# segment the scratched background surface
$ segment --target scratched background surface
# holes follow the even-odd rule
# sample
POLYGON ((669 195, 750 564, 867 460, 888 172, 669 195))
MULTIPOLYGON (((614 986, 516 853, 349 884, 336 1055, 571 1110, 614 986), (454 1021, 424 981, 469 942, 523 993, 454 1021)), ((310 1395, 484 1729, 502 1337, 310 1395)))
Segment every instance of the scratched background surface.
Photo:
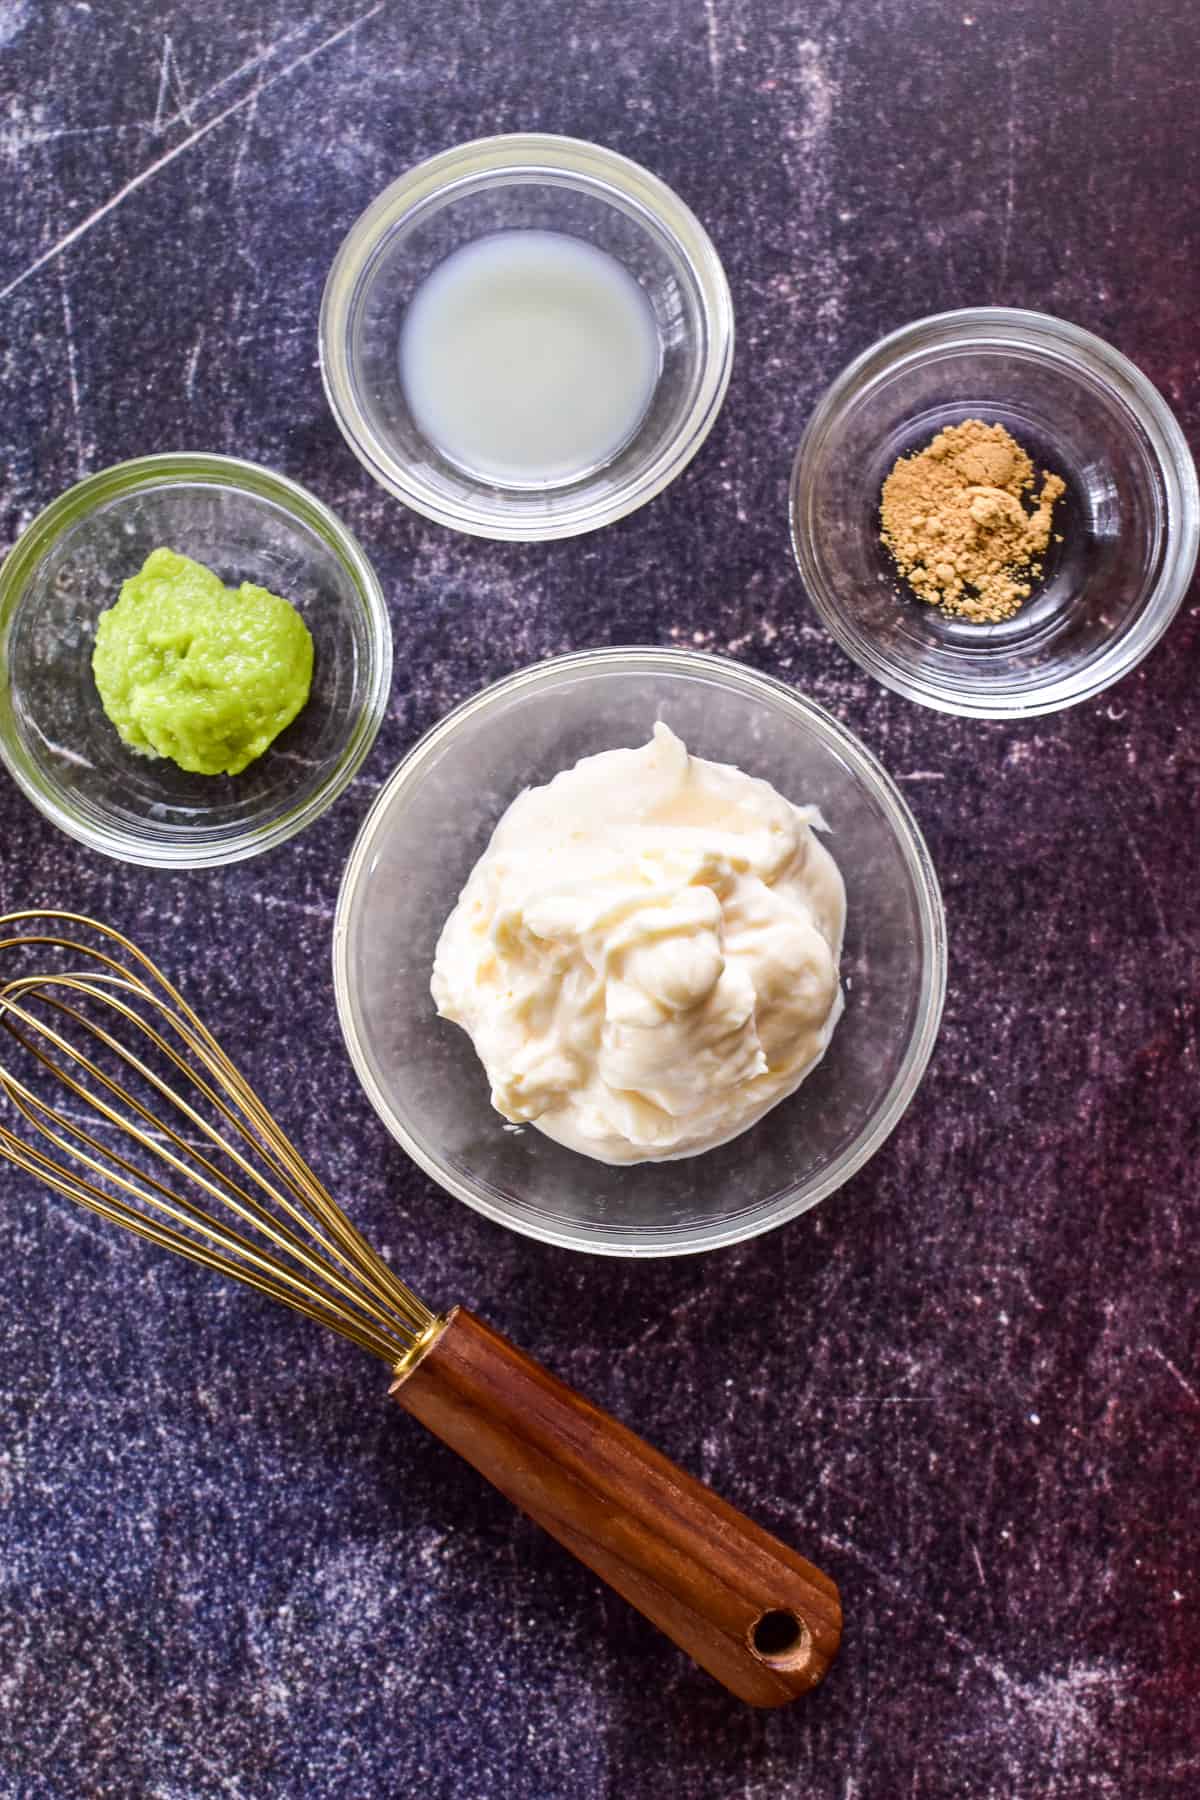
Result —
POLYGON ((360 534, 390 594, 401 670, 382 737, 354 790, 298 843, 233 871, 164 876, 108 864, 56 834, 0 776, 0 901, 95 910, 161 955, 373 1236, 431 1299, 464 1299, 833 1572, 848 1609, 844 1654, 822 1691, 780 1715, 745 1711, 384 1401, 380 1370, 345 1346, 0 1177, 0 1793, 25 1797, 619 1797, 665 1792, 724 1800, 1186 1796, 1200 1791, 1200 1506, 1197 1501, 1197 955, 1200 950, 1200 627, 1195 596, 1144 667, 1094 705, 1021 726, 953 723, 873 687, 821 632, 788 562, 783 499, 791 449, 821 387, 879 333, 936 308, 999 301, 1056 311, 1114 340, 1159 384, 1194 437, 1200 422, 1200 98, 1192 1, 980 1, 599 0, 594 4, 227 0, 221 7, 0 0, 0 535, 5 543, 76 476, 135 453, 188 446, 258 458, 313 486, 360 534), (569 647, 652 640, 722 649, 798 684, 858 731, 898 778, 928 834, 945 886, 954 963, 944 1033, 922 1092, 886 1149, 833 1202, 776 1235, 711 1258, 630 1266, 535 1247, 473 1216, 416 1174, 374 1121, 339 1044, 327 966, 331 911, 344 858, 379 780, 451 703, 519 664, 569 647), (599 139, 655 168, 706 220, 730 271, 740 349, 727 407, 698 463, 653 506, 596 538, 545 547, 489 547, 427 526, 371 487, 328 418, 315 365, 315 320, 324 271, 352 218, 404 166, 465 136, 534 126, 599 139))

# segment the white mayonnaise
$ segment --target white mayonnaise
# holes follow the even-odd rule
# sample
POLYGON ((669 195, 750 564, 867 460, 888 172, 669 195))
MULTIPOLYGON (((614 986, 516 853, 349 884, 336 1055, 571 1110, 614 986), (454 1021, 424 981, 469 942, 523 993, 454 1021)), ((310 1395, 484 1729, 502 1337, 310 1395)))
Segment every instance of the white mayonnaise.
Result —
POLYGON ((475 477, 505 485, 535 487, 569 482, 610 461, 635 432, 649 405, 660 371, 660 340, 649 300, 633 276, 611 255, 563 232, 510 229, 485 236, 453 253, 426 278, 407 309, 400 338, 400 376, 415 423, 446 459, 475 477))
POLYGON ((823 1054, 843 1008, 838 971, 846 904, 841 875, 811 827, 823 823, 814 809, 793 806, 764 781, 697 757, 661 722, 648 745, 588 757, 544 786, 524 791, 507 810, 444 927, 436 953, 431 989, 440 1014, 467 1029, 484 1064, 497 1110, 512 1122, 529 1121, 560 1143, 611 1164, 693 1155, 736 1136, 794 1090, 823 1054))

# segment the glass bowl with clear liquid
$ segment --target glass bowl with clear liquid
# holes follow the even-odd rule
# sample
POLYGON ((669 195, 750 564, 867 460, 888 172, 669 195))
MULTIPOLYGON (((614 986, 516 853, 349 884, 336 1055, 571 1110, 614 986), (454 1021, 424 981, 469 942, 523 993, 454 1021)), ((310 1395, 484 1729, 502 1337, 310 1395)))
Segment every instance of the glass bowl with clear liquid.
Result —
POLYGON ((319 350, 327 397, 346 440, 376 480, 416 511, 454 529, 485 537, 526 541, 573 536, 618 520, 653 498, 690 462, 712 427, 727 389, 733 354, 733 306, 719 257, 702 226, 668 186, 632 161, 600 147, 564 137, 530 134, 480 140, 437 155, 391 184, 352 227, 331 269, 322 304, 319 350))

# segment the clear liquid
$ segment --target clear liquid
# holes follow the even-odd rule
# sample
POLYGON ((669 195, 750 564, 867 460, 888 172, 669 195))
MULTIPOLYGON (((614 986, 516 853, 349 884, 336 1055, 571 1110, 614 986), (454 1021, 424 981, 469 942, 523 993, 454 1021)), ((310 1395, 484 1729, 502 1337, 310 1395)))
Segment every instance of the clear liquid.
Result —
POLYGON ((406 311, 399 346, 401 380, 415 423, 446 459, 476 478, 518 488, 564 485, 609 462, 632 437, 649 407, 662 365, 660 340, 652 309, 640 285, 614 257, 567 233, 513 229, 486 236, 453 253, 426 278, 406 311))

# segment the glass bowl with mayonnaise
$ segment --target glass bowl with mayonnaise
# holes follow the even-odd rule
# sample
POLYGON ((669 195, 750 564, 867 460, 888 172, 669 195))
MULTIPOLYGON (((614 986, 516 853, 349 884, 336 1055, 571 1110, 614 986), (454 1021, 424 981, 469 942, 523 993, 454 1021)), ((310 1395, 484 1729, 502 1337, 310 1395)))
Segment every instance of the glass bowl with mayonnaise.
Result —
POLYGON ((509 134, 463 144, 428 159, 394 181, 355 222, 340 248, 325 286, 318 333, 326 396, 346 440, 374 479, 414 510, 452 529, 492 539, 538 541, 586 533, 624 517, 660 493, 691 461, 715 422, 731 376, 734 335, 732 300, 722 265, 707 232, 679 197, 653 173, 603 146, 550 134, 509 134))
POLYGON ((516 673, 459 706, 417 744, 383 788, 361 830, 343 879, 334 931, 334 980, 343 1035, 370 1099, 399 1144, 444 1188, 494 1220, 546 1242, 613 1255, 671 1255, 719 1247, 776 1227, 836 1190, 880 1147, 910 1103, 936 1041, 946 982, 945 926, 938 881, 919 830, 899 792, 867 750, 829 714, 785 685, 723 658, 653 647, 573 653, 516 673))

